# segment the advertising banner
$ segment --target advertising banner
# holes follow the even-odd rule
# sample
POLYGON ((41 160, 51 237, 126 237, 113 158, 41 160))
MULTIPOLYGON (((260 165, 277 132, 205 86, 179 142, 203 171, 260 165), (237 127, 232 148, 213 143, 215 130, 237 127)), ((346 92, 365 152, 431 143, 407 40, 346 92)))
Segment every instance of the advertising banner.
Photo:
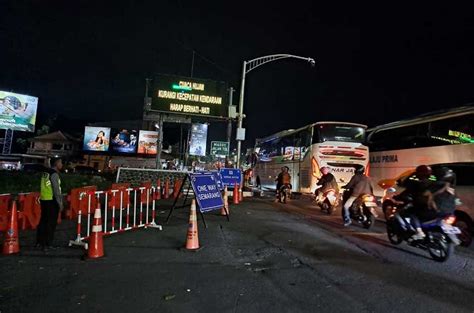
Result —
POLYGON ((158 75, 154 80, 154 85, 151 109, 158 111, 179 114, 192 115, 222 117, 226 117, 226 110, 227 106, 226 97, 226 83, 209 80, 167 75, 158 75))
POLYGON ((221 170, 220 168, 220 173, 223 185, 229 187, 234 187, 235 183, 240 184, 241 184, 242 180, 242 177, 240 169, 230 168, 222 168, 221 170))
POLYGON ((138 134, 136 130, 118 129, 112 129, 111 146, 111 151, 115 152, 124 153, 135 153, 137 149, 138 141, 138 134))
POLYGON ((158 132, 154 131, 140 130, 139 134, 138 151, 136 151, 140 154, 157 154, 157 148, 158 132))
POLYGON ((15 131, 23 131, 34 132, 36 117, 38 102, 38 98, 36 97, 3 91, 0 91, 0 129, 11 129, 15 131))
POLYGON ((191 134, 190 147, 190 152, 189 150, 190 155, 201 156, 205 156, 206 154, 207 135, 208 125, 206 124, 192 124, 191 134))
POLYGON ((83 144, 83 150, 88 151, 109 151, 110 133, 110 128, 104 127, 92 127, 86 126, 85 128, 83 144))
POLYGON ((214 210, 221 209, 224 205, 221 193, 217 185, 216 180, 214 175, 206 174, 190 174, 191 184, 197 201, 201 212, 208 212, 214 210))
POLYGON ((285 147, 283 158, 283 160, 293 160, 294 151, 294 147, 290 147, 292 146, 288 147, 285 147))

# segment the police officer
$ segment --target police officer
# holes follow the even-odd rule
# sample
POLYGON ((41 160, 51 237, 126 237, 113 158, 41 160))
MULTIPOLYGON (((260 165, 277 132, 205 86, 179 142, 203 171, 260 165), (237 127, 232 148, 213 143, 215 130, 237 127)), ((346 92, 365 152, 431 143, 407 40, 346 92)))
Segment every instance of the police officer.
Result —
POLYGON ((50 162, 51 164, 51 168, 46 170, 41 176, 40 190, 41 218, 37 230, 37 235, 36 246, 44 249, 42 250, 47 250, 49 248, 53 248, 52 243, 57 222, 59 212, 63 210, 63 206, 61 190, 61 182, 58 174, 63 166, 61 158, 52 158, 50 162))

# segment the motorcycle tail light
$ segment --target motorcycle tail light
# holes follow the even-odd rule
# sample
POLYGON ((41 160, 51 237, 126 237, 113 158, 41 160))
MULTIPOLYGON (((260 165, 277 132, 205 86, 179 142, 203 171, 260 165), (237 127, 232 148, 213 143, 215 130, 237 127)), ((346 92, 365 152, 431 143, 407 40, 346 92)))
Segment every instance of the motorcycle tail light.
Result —
POLYGON ((445 223, 450 224, 448 225, 453 225, 455 223, 456 219, 456 217, 454 216, 450 216, 444 219, 445 223))

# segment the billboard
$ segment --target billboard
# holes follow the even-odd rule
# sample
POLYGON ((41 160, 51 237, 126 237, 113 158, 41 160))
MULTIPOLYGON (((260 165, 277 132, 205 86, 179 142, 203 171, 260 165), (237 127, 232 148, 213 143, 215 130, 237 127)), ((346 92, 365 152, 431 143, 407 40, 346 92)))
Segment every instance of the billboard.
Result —
POLYGON ((31 96, 2 91, 0 91, 0 129, 11 129, 15 131, 23 131, 34 132, 38 102, 38 98, 31 96))
POLYGON ((208 125, 206 124, 192 124, 191 134, 190 147, 190 152, 189 150, 190 155, 201 156, 205 156, 206 154, 207 135, 208 125))
POLYGON ((110 151, 114 152, 125 153, 135 153, 137 149, 138 143, 138 133, 136 130, 118 129, 113 129, 111 133, 110 151))
POLYGON ((157 148, 158 132, 154 131, 140 130, 139 135, 138 146, 138 150, 137 152, 141 154, 157 154, 157 148))
POLYGON ((83 144, 83 150, 88 151, 109 151, 110 133, 110 128, 106 127, 92 127, 86 126, 85 128, 83 144))
POLYGON ((226 117, 227 104, 226 97, 226 83, 209 80, 184 77, 167 75, 158 75, 154 80, 154 84, 151 108, 153 110, 170 113, 203 116, 226 117))

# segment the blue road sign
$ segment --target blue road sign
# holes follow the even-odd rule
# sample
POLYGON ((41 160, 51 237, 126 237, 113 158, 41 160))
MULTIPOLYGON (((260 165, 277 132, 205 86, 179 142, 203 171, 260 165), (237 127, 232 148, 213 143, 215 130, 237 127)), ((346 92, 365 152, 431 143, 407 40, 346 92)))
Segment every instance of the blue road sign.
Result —
POLYGON ((217 171, 211 171, 211 172, 214 176, 216 180, 217 185, 220 191, 224 190, 224 186, 220 172, 216 170, 217 171))
POLYGON ((224 186, 220 172, 217 170, 213 170, 211 171, 198 171, 193 173, 196 174, 203 174, 212 175, 215 177, 218 188, 222 191, 224 190, 224 186))
POLYGON ((242 175, 240 169, 228 168, 223 168, 219 170, 222 178, 222 182, 224 186, 233 187, 234 187, 235 183, 241 185, 242 179, 242 175))
POLYGON ((199 206, 199 210, 202 212, 207 212, 219 209, 221 209, 224 205, 221 193, 217 185, 216 179, 214 175, 209 175, 213 173, 201 174, 192 173, 190 176, 191 183, 199 206))

